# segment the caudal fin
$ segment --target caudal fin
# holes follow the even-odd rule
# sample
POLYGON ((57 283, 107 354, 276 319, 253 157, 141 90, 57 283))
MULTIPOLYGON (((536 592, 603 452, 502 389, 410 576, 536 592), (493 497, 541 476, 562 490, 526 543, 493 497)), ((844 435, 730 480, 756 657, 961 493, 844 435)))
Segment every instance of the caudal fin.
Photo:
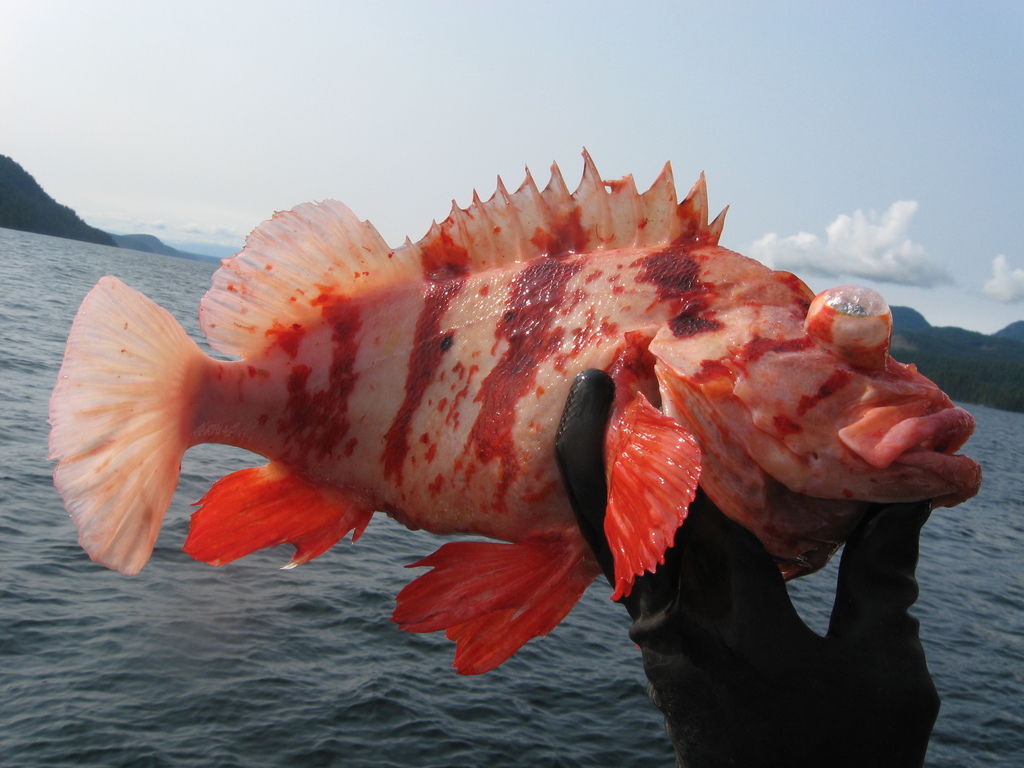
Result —
POLYGON ((128 575, 137 573, 150 557, 163 518, 177 484, 182 456, 191 441, 191 420, 205 356, 170 314, 114 277, 103 277, 85 298, 72 325, 60 373, 50 401, 49 457, 58 461, 53 479, 79 532, 80 543, 92 559, 128 575))
POLYGON ((600 570, 594 561, 585 557, 586 545, 581 538, 537 539, 514 543, 482 542, 455 542, 444 545, 432 555, 409 566, 432 566, 433 570, 414 580, 400 592, 392 619, 404 630, 414 632, 446 631, 447 637, 457 643, 454 665, 460 674, 481 674, 503 663, 531 638, 548 634, 568 613, 600 570))

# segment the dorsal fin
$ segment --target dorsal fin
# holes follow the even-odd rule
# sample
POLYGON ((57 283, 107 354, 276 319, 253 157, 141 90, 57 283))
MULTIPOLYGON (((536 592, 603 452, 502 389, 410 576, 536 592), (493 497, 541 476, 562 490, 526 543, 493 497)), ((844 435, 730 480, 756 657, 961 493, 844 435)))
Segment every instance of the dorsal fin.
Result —
POLYGON ((251 232, 241 253, 222 262, 222 266, 213 275, 212 286, 199 305, 200 324, 211 346, 219 351, 240 356, 264 350, 273 343, 272 329, 300 325, 323 316, 319 298, 325 294, 344 296, 406 280, 420 268, 408 260, 408 251, 389 249, 375 228, 367 222, 361 222, 347 206, 333 200, 317 204, 307 203, 286 212, 280 212, 251 232))
POLYGON ((650 246, 685 239, 717 244, 724 221, 724 210, 709 226, 706 182, 703 173, 681 204, 677 198, 670 165, 666 164, 649 190, 639 195, 631 176, 603 182, 588 152, 584 152, 584 172, 576 192, 569 193, 557 165, 552 165, 550 181, 543 191, 539 191, 528 169, 523 184, 510 196, 499 177, 495 194, 485 202, 474 192, 472 204, 464 210, 454 204, 448 219, 432 226, 424 238, 410 246, 428 278, 435 279, 545 256, 554 257, 600 249, 650 246))
POLYGON ((464 210, 453 202, 451 214, 439 224, 435 222, 421 240, 390 250, 372 225, 361 221, 343 204, 333 201, 301 205, 260 225, 249 237, 239 255, 224 261, 200 307, 201 324, 212 347, 236 356, 267 348, 270 330, 303 323, 321 315, 319 298, 324 294, 353 296, 387 285, 416 280, 440 281, 512 263, 602 249, 655 246, 688 239, 716 245, 723 227, 725 210, 709 225, 706 184, 703 173, 683 201, 678 203, 670 165, 666 164, 650 189, 640 195, 631 176, 603 182, 588 152, 584 151, 584 172, 577 190, 570 194, 556 164, 546 187, 539 191, 528 169, 520 187, 510 195, 499 177, 496 192, 485 202, 474 192, 472 204, 464 210))

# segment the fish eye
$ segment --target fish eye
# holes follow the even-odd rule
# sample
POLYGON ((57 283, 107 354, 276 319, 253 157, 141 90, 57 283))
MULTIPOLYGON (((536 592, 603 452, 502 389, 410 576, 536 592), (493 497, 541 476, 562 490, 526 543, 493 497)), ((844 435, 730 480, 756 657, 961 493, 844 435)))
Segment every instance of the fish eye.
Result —
POLYGON ((881 316, 891 313, 884 298, 876 292, 865 287, 848 285, 836 287, 823 292, 820 296, 825 304, 831 307, 839 314, 867 317, 872 316, 881 316))
POLYGON ((811 304, 805 322, 805 330, 821 344, 855 367, 871 370, 884 370, 887 361, 892 327, 891 311, 881 294, 864 287, 847 285, 829 289, 817 295, 811 304))

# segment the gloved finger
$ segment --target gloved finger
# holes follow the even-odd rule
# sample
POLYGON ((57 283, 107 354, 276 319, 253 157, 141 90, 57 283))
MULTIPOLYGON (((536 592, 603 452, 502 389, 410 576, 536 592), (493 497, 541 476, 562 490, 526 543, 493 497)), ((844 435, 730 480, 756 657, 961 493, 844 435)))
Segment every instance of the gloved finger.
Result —
POLYGON ((609 582, 615 583, 613 559, 604 532, 604 520, 607 501, 607 485, 603 455, 605 432, 614 395, 614 383, 608 375, 600 370, 591 369, 578 374, 568 396, 556 437, 556 454, 559 467, 579 528, 593 551, 609 582))
MULTIPOLYGON (((728 605, 728 614, 723 614, 718 623, 725 639, 734 650, 748 657, 779 657, 810 641, 815 635, 803 622, 792 603, 777 564, 754 534, 709 504, 693 509, 694 535, 699 535, 704 542, 717 541, 720 553, 712 555, 728 566, 724 571, 725 583, 716 587, 705 580, 691 577, 689 596, 684 598, 681 585, 681 596, 693 610, 721 609, 721 605, 728 605), (700 601, 691 593, 699 588, 706 596, 700 601)), ((720 565, 716 574, 714 569, 708 571, 721 580, 723 573, 720 565)), ((689 517, 683 527, 692 523, 689 517)), ((709 555, 704 554, 703 559, 707 562, 709 555)))
POLYGON ((725 651, 716 622, 725 619, 731 610, 730 568, 722 535, 712 518, 719 511, 699 488, 684 522, 676 533, 673 545, 666 552, 665 560, 654 571, 636 579, 631 594, 622 599, 634 620, 629 636, 645 650, 645 660, 649 651, 670 658, 682 655, 702 668, 725 651))
POLYGON ((898 504, 870 510, 846 543, 839 570, 836 598, 827 635, 855 643, 871 642, 878 638, 908 638, 917 643, 918 622, 907 612, 919 596, 915 574, 918 557, 920 531, 930 514, 931 501, 926 501, 898 504))
POLYGON ((639 644, 658 648, 664 654, 673 644, 700 665, 711 663, 702 650, 717 657, 725 647, 746 657, 759 658, 793 650, 795 641, 801 642, 814 637, 795 611, 776 563, 753 534, 726 517, 703 493, 698 493, 663 565, 654 574, 638 579, 634 589, 638 596, 640 610, 634 613, 635 622, 630 636, 639 644), (664 583, 670 578, 676 580, 669 586, 664 583))

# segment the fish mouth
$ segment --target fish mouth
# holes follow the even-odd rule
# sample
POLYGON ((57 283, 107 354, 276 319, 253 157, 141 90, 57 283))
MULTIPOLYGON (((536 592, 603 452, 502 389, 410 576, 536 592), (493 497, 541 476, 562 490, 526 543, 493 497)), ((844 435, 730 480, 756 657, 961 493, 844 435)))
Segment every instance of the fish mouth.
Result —
POLYGON ((851 451, 876 469, 910 469, 941 479, 949 491, 936 495, 934 506, 952 506, 973 496, 980 486, 981 470, 977 463, 968 457, 956 453, 974 432, 975 420, 966 410, 953 406, 931 413, 906 417, 906 410, 896 407, 880 407, 871 409, 858 420, 839 431, 839 438, 851 451))
POLYGON ((961 448, 973 432, 975 425, 973 417, 964 409, 957 407, 948 408, 926 415, 899 418, 895 409, 882 407, 869 410, 862 418, 839 431, 839 436, 845 445, 875 468, 885 469, 908 453, 926 452, 951 455, 961 448), (889 421, 896 415, 897 420, 889 421))

